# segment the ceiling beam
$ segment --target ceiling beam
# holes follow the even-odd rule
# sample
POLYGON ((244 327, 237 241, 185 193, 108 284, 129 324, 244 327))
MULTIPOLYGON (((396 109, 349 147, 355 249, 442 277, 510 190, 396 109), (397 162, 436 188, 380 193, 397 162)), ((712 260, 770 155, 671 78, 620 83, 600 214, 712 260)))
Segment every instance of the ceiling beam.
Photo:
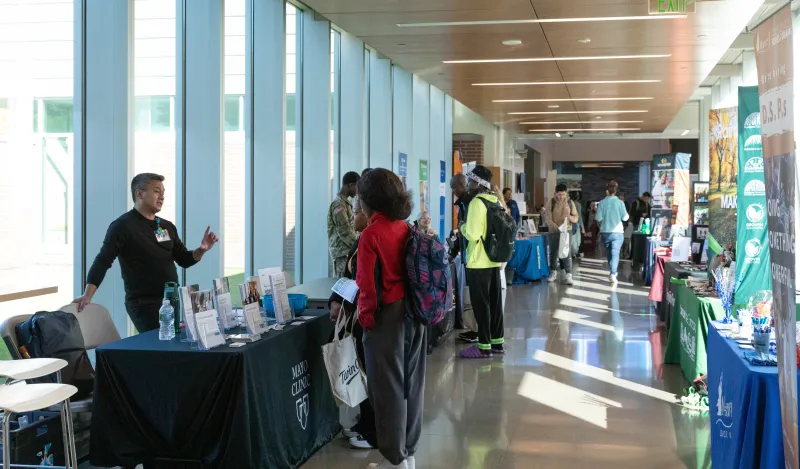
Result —
POLYGON ((752 36, 750 33, 741 33, 737 37, 730 46, 729 49, 738 50, 754 50, 754 44, 752 36))
POLYGON ((717 64, 712 70, 709 74, 709 76, 720 77, 727 77, 742 76, 742 64, 717 64))

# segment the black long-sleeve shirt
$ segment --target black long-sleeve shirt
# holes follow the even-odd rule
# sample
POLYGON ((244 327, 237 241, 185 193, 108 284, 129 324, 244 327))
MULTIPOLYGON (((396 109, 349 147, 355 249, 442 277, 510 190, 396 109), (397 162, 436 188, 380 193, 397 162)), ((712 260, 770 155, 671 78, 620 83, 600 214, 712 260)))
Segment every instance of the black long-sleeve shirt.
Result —
POLYGON ((119 260, 127 297, 146 297, 159 298, 163 296, 165 282, 178 282, 176 263, 182 267, 187 268, 197 263, 192 252, 188 250, 179 238, 176 227, 170 222, 160 218, 151 221, 134 209, 121 216, 109 226, 104 242, 87 275, 87 282, 99 287, 115 259, 119 260), (156 233, 159 228, 169 234, 169 240, 159 241, 156 233))

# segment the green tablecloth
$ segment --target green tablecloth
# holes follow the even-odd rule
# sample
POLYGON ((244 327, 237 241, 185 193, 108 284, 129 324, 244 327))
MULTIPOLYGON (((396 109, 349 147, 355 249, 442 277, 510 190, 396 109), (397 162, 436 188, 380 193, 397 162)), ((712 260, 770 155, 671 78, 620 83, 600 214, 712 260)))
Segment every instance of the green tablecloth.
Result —
POLYGON ((679 364, 686 378, 691 381, 707 372, 707 360, 706 349, 709 326, 709 322, 725 318, 724 310, 719 299, 713 298, 698 298, 692 289, 683 285, 678 285, 677 292, 666 352, 664 362, 668 364, 679 364))

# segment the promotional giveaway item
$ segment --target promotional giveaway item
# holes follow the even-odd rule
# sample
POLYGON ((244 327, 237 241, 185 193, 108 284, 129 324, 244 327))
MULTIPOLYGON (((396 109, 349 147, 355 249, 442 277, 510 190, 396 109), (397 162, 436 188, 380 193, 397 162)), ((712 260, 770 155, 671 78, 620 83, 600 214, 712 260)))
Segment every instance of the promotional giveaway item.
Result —
POLYGON ((192 294, 200 289, 198 285, 189 285, 191 286, 179 287, 180 311, 182 312, 184 319, 184 326, 181 333, 181 340, 185 342, 196 342, 197 340, 196 324, 194 316, 192 298, 192 294))
MULTIPOLYGON (((179 285, 174 282, 166 282, 164 289, 164 298, 168 299, 174 311, 173 322, 174 320, 174 330, 176 334, 180 333, 180 326, 182 318, 179 301, 179 296, 178 291, 179 285)), ((165 229, 164 233, 166 233, 165 229)))
POLYGON ((367 398, 367 393, 364 374, 357 356, 354 338, 347 330, 358 319, 358 310, 348 319, 345 314, 341 314, 337 320, 333 342, 322 346, 322 351, 332 390, 337 403, 343 404, 349 407, 356 407, 367 398))

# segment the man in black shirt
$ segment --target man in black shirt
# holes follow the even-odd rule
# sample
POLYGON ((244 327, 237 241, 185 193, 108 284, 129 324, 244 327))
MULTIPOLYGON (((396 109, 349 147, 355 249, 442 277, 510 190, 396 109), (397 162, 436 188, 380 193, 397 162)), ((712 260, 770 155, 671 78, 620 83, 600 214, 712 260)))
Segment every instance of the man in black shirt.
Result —
POLYGON ((128 314, 137 330, 143 332, 160 328, 158 313, 162 303, 165 282, 178 282, 176 263, 185 269, 194 266, 218 241, 217 236, 207 228, 200 246, 193 251, 189 251, 179 238, 176 228, 172 223, 155 215, 161 211, 164 199, 164 176, 145 172, 135 176, 131 184, 131 192, 134 203, 134 209, 122 215, 110 225, 101 249, 88 272, 84 294, 72 302, 78 304, 79 311, 90 302, 112 264, 118 257, 126 293, 125 303, 128 314))

